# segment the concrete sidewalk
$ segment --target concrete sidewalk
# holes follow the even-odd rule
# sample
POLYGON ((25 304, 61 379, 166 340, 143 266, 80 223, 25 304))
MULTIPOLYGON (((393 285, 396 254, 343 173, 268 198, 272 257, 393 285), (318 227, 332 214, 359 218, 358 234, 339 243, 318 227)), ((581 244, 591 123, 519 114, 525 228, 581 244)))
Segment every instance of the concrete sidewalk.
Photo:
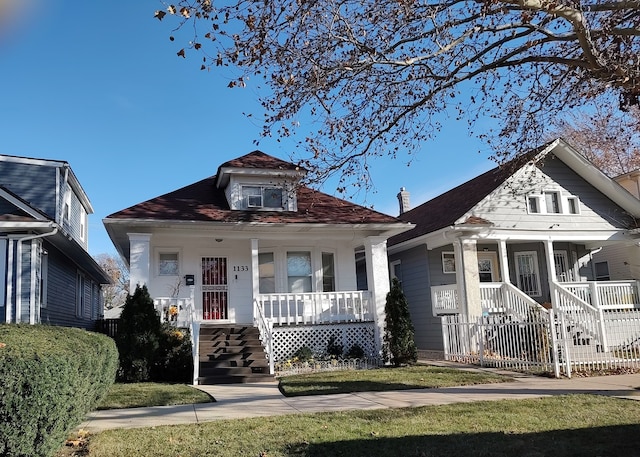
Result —
POLYGON ((385 392, 368 392, 347 394, 323 395, 286 398, 279 392, 277 382, 267 383, 197 386, 217 399, 215 403, 111 410, 91 412, 80 428, 93 432, 117 428, 129 428, 179 424, 193 424, 216 420, 330 411, 380 409, 423 406, 487 400, 519 399, 550 396, 554 395, 586 393, 606 395, 635 400, 640 400, 640 373, 634 374, 558 379, 521 375, 509 373, 516 378, 514 382, 431 389, 419 389, 385 392))

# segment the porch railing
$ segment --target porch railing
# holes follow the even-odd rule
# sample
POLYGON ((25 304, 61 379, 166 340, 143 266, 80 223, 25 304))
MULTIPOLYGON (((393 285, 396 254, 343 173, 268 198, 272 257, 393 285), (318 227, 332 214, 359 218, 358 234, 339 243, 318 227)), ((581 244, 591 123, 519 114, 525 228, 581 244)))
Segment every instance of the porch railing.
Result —
POLYGON ((542 312, 548 311, 533 299, 512 284, 499 282, 500 283, 481 283, 480 288, 481 302, 483 313, 504 313, 509 314, 522 321, 527 319, 530 315, 533 308, 542 312))
POLYGON ((373 313, 371 307, 370 293, 366 291, 343 291, 339 292, 305 293, 286 293, 262 294, 258 296, 256 306, 260 308, 265 318, 276 324, 281 325, 313 324, 339 322, 356 322, 373 320, 373 313))
POLYGON ((600 345, 600 350, 607 351, 606 331, 605 333, 604 322, 603 309, 594 307, 567 288, 560 284, 555 282, 551 284, 551 290, 554 297, 554 308, 559 316, 567 321, 570 328, 571 338, 579 345, 591 345, 593 339, 595 343, 593 346, 600 345))
POLYGON ((154 299, 154 306, 161 319, 161 322, 168 322, 179 327, 188 328, 193 310, 191 304, 192 300, 188 298, 159 297, 154 299))
POLYGON ((269 361, 270 375, 275 373, 273 337, 273 323, 265 317, 263 308, 259 304, 257 300, 254 300, 254 325, 259 329, 260 337, 269 361))
POLYGON ((190 298, 159 297, 154 299, 154 306, 162 322, 167 322, 178 327, 184 328, 188 328, 190 332, 190 341, 192 346, 193 368, 193 385, 197 385, 199 376, 199 341, 200 319, 194 305, 193 294, 193 290, 190 298))
MULTIPOLYGON (((490 313, 508 313, 514 315, 519 318, 524 319, 528 316, 532 307, 543 309, 537 302, 514 286, 508 283, 480 283, 480 299, 483 312, 490 313)), ((448 285, 434 286, 431 288, 432 300, 432 307, 434 316, 438 316, 456 314, 460 314, 462 311, 459 304, 457 286, 455 283, 448 285)))
POLYGON ((640 302, 640 297, 638 281, 609 281, 603 282, 593 281, 591 282, 578 282, 560 283, 561 286, 592 306, 596 308, 610 309, 635 308, 640 302))
POLYGON ((448 284, 450 285, 431 286, 432 309, 433 315, 436 316, 460 314, 461 310, 458 298, 457 284, 448 284))

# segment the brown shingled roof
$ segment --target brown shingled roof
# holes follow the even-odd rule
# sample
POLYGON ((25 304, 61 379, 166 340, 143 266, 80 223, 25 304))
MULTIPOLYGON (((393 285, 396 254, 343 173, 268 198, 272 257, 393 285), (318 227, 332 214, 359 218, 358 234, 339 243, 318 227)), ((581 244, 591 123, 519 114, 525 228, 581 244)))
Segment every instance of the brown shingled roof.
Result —
MULTIPOLYGON (((295 223, 355 224, 364 223, 399 223, 398 219, 303 186, 297 187, 297 197, 298 211, 258 211, 230 210, 223 190, 216 187, 216 175, 182 188, 135 205, 107 216, 107 219, 148 219, 186 221, 220 222, 295 223)), ((247 156, 257 157, 261 157, 252 153, 247 156)))
POLYGON ((255 168, 269 170, 296 170, 307 171, 294 164, 269 155, 261 151, 257 150, 244 155, 221 164, 218 170, 218 176, 220 173, 220 168, 255 168))
MULTIPOLYGON (((399 220, 416 224, 414 228, 390 238, 387 243, 392 246, 453 225, 461 217, 504 182, 519 169, 534 158, 548 145, 544 145, 480 175, 400 215, 399 220)), ((489 221, 466 220, 467 224, 480 223, 491 223, 489 221)))

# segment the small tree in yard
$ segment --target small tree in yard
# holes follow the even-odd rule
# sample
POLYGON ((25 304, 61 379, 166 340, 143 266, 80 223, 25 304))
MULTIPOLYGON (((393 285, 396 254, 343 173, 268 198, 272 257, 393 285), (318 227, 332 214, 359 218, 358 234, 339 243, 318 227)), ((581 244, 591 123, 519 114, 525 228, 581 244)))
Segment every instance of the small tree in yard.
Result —
POLYGON ((398 280, 395 277, 392 282, 391 290, 387 295, 385 310, 386 315, 383 354, 385 361, 389 361, 397 367, 406 364, 411 364, 417 362, 417 351, 414 340, 414 329, 410 315, 407 301, 403 293, 398 280))
POLYGON ((118 370, 118 380, 126 382, 138 382, 149 381, 152 375, 152 371, 159 352, 162 331, 160 319, 154 307, 153 301, 148 292, 147 287, 143 286, 137 286, 134 294, 128 296, 122 312, 116 342, 120 357, 120 366, 118 370))

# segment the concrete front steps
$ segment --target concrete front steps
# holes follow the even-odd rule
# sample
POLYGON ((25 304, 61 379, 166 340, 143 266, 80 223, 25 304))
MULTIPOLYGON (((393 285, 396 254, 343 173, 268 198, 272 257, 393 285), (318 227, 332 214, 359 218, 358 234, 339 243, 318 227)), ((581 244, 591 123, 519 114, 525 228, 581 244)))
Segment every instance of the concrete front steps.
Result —
POLYGON ((273 381, 275 377, 269 373, 269 364, 260 339, 258 329, 250 325, 234 324, 201 324, 200 330, 199 347, 200 360, 198 384, 205 385, 263 382, 273 381))

